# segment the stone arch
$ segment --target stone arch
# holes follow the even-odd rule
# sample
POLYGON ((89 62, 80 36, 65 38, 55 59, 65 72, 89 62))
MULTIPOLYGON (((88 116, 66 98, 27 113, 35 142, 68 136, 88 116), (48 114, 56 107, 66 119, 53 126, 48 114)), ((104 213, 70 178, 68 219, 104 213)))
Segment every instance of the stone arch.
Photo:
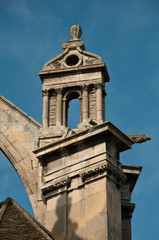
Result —
POLYGON ((65 113, 64 116, 63 122, 65 123, 65 126, 68 126, 68 114, 69 102, 74 99, 79 99, 80 103, 80 123, 82 120, 82 95, 81 91, 76 89, 73 89, 69 91, 64 95, 63 99, 64 105, 63 103, 64 108, 63 106, 64 109, 63 109, 65 113))
POLYGON ((12 165, 16 171, 23 183, 29 197, 35 216, 35 218, 37 214, 37 210, 38 176, 38 160, 33 152, 36 146, 38 140, 39 132, 41 125, 34 120, 21 110, 12 103, 2 96, 0 94, 0 148, 12 165))
POLYGON ((17 139, 15 140, 12 135, 12 134, 8 129, 7 131, 7 136, 5 133, 1 133, 0 136, 0 149, 4 154, 10 162, 16 171, 24 185, 25 188, 30 200, 35 216, 36 215, 37 195, 37 188, 38 190, 37 183, 37 176, 34 170, 33 169, 33 163, 32 165, 33 160, 28 152, 17 139))

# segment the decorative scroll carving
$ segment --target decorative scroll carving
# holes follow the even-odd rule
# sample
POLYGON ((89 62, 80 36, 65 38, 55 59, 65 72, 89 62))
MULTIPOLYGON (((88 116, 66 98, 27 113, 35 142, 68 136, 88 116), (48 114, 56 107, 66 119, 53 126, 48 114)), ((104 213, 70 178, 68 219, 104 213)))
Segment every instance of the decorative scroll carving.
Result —
POLYGON ((138 134, 136 135, 126 135, 135 143, 141 143, 145 142, 152 139, 151 138, 150 136, 146 136, 143 134, 138 134))
POLYGON ((53 62, 52 65, 56 68, 61 68, 61 64, 59 60, 57 60, 53 62))
POLYGON ((99 64, 102 63, 102 60, 96 58, 90 57, 88 57, 85 61, 85 65, 99 64))
POLYGON ((47 197, 47 195, 53 192, 55 192, 63 188, 68 188, 70 186, 71 180, 72 179, 69 178, 65 179, 59 182, 53 184, 49 186, 42 189, 42 194, 43 192, 44 197, 47 197))

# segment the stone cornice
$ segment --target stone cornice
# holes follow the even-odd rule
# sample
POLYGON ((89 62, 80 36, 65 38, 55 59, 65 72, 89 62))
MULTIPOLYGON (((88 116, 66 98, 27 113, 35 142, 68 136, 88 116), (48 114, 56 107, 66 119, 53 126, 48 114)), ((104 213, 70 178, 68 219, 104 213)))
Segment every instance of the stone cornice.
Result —
POLYGON ((105 78, 105 82, 109 82, 110 80, 109 76, 105 63, 100 63, 102 64, 97 64, 86 66, 71 67, 67 69, 67 68, 54 69, 50 70, 43 70, 38 72, 41 79, 43 81, 44 78, 49 75, 50 77, 50 74, 53 78, 55 74, 55 76, 58 76, 59 74, 60 77, 67 74, 70 75, 70 73, 75 74, 80 72, 81 73, 86 71, 87 73, 87 71, 92 72, 90 71, 98 69, 103 71, 102 72, 105 74, 104 80, 105 78))
POLYGON ((91 181, 96 181, 100 178, 106 177, 110 179, 111 181, 115 183, 117 187, 121 187, 122 182, 125 181, 126 177, 122 170, 112 164, 108 162, 104 164, 99 164, 96 166, 87 168, 87 170, 80 171, 77 175, 77 172, 76 174, 69 177, 63 177, 58 180, 48 183, 41 188, 44 198, 47 198, 53 195, 58 194, 64 191, 72 191, 73 189, 71 186, 71 179, 74 178, 81 178, 81 181, 79 181, 79 185, 75 188, 79 188, 88 183, 93 182, 91 181))
POLYGON ((34 152, 39 159, 42 158, 47 155, 51 154, 56 150, 60 151, 64 148, 66 148, 74 145, 89 139, 95 137, 105 138, 106 136, 115 142, 116 142, 120 152, 131 148, 132 143, 134 142, 110 122, 108 121, 106 122, 95 126, 90 129, 82 131, 82 132, 74 134, 70 136, 51 143, 46 145, 43 147, 34 150, 34 152))
POLYGON ((126 179, 125 184, 129 184, 130 186, 130 192, 132 192, 139 176, 142 170, 142 167, 140 166, 124 165, 122 165, 122 170, 124 174, 125 174, 127 178, 126 179))

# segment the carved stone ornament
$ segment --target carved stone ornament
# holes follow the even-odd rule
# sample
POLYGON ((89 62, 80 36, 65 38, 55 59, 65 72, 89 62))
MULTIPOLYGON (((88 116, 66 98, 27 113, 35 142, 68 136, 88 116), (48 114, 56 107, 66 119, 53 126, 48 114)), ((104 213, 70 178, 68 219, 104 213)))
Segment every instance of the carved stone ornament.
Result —
POLYGON ((61 68, 61 62, 58 60, 55 61, 51 64, 56 68, 61 68))
POLYGON ((137 134, 135 135, 126 135, 135 143, 141 143, 145 142, 152 139, 151 138, 150 136, 146 136, 143 134, 137 134))
POLYGON ((78 25, 73 25, 70 29, 70 33, 73 39, 80 39, 80 38, 82 35, 82 30, 80 26, 78 25))
POLYGON ((46 96, 50 95, 49 94, 49 91, 47 89, 43 89, 45 90, 42 90, 43 97, 46 96))
POLYGON ((102 166, 94 168, 96 169, 90 170, 87 172, 81 174, 82 181, 85 182, 85 181, 90 179, 91 178, 96 176, 106 171, 106 165, 104 165, 102 166))
POLYGON ((63 90, 63 88, 58 88, 56 89, 55 90, 57 94, 62 94, 63 90))
POLYGON ((84 84, 85 85, 81 86, 82 91, 88 91, 89 87, 88 85, 84 84))
POLYGON ((65 43, 63 43, 62 47, 64 51, 58 56, 54 58, 49 61, 43 66, 43 70, 52 70, 64 68, 69 68, 81 66, 88 66, 102 64, 103 62, 101 58, 97 55, 96 54, 85 51, 85 47, 83 42, 80 39, 80 38, 82 34, 82 30, 80 26, 78 25, 73 25, 70 29, 70 33, 73 39, 70 40, 65 43))
POLYGON ((121 186, 122 182, 125 181, 126 177, 125 174, 122 173, 119 169, 115 167, 111 164, 106 164, 108 165, 104 165, 97 167, 96 168, 80 174, 81 177, 83 182, 86 182, 92 179, 93 178, 98 177, 96 176, 101 175, 105 172, 106 172, 107 177, 111 178, 111 179, 116 185, 121 186))
POLYGON ((88 57, 85 61, 85 65, 99 64, 103 62, 101 60, 94 57, 88 57))
POLYGON ((49 186, 42 189, 42 194, 43 192, 44 197, 48 197, 46 196, 51 193, 56 191, 57 192, 58 190, 66 187, 66 188, 70 186, 71 180, 72 179, 69 178, 65 179, 59 182, 53 184, 49 186))
POLYGON ((99 82, 95 84, 94 85, 95 89, 102 89, 104 87, 104 83, 99 82))

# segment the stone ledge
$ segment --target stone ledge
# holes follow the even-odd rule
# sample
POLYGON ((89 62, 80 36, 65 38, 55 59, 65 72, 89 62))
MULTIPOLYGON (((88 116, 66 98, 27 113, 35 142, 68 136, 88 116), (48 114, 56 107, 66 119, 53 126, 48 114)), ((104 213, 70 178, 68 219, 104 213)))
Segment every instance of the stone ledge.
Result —
POLYGON ((87 139, 98 136, 103 138, 111 136, 117 143, 119 148, 120 148, 120 152, 131 148, 131 146, 134 142, 126 135, 122 132, 115 126, 110 122, 108 121, 106 122, 101 124, 91 128, 92 129, 85 130, 79 133, 74 134, 68 137, 59 140, 44 146, 33 151, 39 159, 40 159, 45 156, 48 155, 57 150, 61 150, 64 148, 65 148, 75 145, 73 144, 78 144, 81 142, 82 142, 87 139))

